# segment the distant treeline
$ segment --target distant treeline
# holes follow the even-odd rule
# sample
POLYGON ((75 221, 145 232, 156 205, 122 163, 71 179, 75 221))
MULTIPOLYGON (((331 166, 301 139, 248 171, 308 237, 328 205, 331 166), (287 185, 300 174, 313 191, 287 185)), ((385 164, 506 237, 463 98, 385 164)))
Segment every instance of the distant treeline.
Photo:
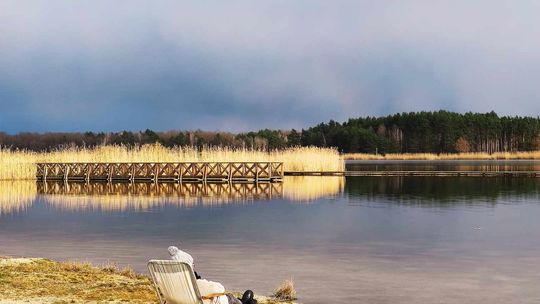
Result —
POLYGON ((381 117, 370 117, 350 119, 343 123, 332 121, 302 130, 265 130, 236 134, 225 132, 187 131, 177 131, 157 132, 148 130, 137 132, 125 131, 113 133, 21 133, 14 135, 0 133, 0 146, 5 147, 40 151, 62 148, 68 146, 83 146, 90 147, 106 144, 138 145, 158 142, 165 146, 214 146, 240 148, 277 149, 293 146, 307 146, 336 147, 340 152, 385 153, 418 153, 489 152, 540 150, 540 118, 499 116, 493 112, 483 114, 475 113, 462 114, 445 111, 419 112, 404 113, 381 117))
POLYGON ((435 112, 418 112, 404 113, 381 117, 371 117, 351 119, 342 124, 332 121, 315 126, 302 132, 302 145, 336 146, 341 152, 388 153, 422 153, 485 152, 489 153, 507 151, 527 151, 540 149, 540 117, 500 117, 494 112, 482 114, 478 113, 469 113, 463 114, 444 111, 435 112))

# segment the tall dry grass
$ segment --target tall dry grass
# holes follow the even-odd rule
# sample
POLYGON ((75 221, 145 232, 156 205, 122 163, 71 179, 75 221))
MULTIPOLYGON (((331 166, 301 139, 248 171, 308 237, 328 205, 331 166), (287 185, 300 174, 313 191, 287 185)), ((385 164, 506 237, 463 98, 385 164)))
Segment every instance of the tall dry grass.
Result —
POLYGON ((278 286, 274 292, 274 298, 280 301, 293 301, 297 299, 297 293, 292 279, 287 279, 279 286, 278 286))
POLYGON ((183 147, 167 148, 157 144, 133 147, 119 146, 101 146, 94 148, 70 148, 49 152, 14 151, 7 149, 0 149, 0 180, 10 180, 35 179, 36 173, 36 163, 43 162, 219 162, 244 162, 269 161, 284 162, 285 171, 336 171, 343 170, 345 164, 336 149, 309 147, 300 147, 268 152, 257 150, 221 148, 206 148, 201 151, 190 147, 183 147))
POLYGON ((395 153, 382 155, 378 154, 351 153, 343 154, 344 160, 517 160, 540 159, 540 151, 524 151, 522 152, 498 152, 490 154, 482 152, 462 153, 444 153, 440 154, 428 153, 405 153, 401 154, 395 153))

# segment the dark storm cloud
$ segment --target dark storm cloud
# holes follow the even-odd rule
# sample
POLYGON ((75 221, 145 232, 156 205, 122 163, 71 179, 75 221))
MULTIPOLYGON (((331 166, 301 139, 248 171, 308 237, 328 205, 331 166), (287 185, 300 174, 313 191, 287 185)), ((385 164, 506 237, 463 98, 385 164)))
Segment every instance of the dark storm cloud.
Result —
POLYGON ((194 2, 154 1, 1 1, 0 10, 0 129, 10 132, 59 130, 184 129, 236 130, 299 127, 331 119, 342 120, 352 116, 385 114, 402 111, 446 109, 460 111, 497 111, 503 114, 539 115, 540 37, 539 4, 534 1, 263 1, 200 1, 194 2))

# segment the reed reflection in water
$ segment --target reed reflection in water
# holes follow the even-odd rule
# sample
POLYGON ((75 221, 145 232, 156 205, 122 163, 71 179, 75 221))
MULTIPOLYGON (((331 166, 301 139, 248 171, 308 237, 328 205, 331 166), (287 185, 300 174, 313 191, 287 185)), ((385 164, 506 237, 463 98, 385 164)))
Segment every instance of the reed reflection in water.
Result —
POLYGON ((341 176, 285 176, 283 183, 283 197, 286 199, 297 202, 310 202, 325 197, 334 197, 343 193, 345 185, 345 178, 341 176))
POLYGON ((81 211, 93 210, 98 211, 144 211, 166 205, 187 208, 198 206, 209 207, 227 204, 241 204, 274 199, 285 199, 296 202, 311 202, 323 197, 330 197, 338 195, 343 192, 345 181, 343 177, 286 177, 282 183, 237 183, 229 184, 225 183, 217 184, 189 183, 99 183, 55 182, 37 183, 33 181, 0 181, 0 215, 8 214, 23 211, 30 207, 38 193, 48 205, 62 210, 81 211))
POLYGON ((0 216, 7 214, 13 213, 22 212, 26 210, 31 206, 33 202, 36 197, 37 191, 37 184, 33 181, 0 181, 0 216))
POLYGON ((283 183, 235 183, 231 184, 225 183, 204 184, 200 183, 80 183, 47 182, 38 184, 38 192, 44 196, 44 201, 52 206, 65 210, 138 211, 143 211, 166 205, 187 208, 198 206, 209 207, 227 204, 241 204, 267 200, 284 198, 288 200, 299 202, 310 202, 323 197, 339 195, 344 189, 344 177, 286 177, 283 183))
POLYGON ((198 206, 210 207, 233 203, 247 203, 256 200, 267 200, 282 196, 282 187, 281 183, 237 184, 229 184, 225 183, 215 184, 188 183, 56 183, 39 183, 38 190, 43 196, 46 203, 63 210, 139 211, 143 211, 167 205, 182 208, 188 208, 198 206))
POLYGON ((350 177, 346 179, 342 177, 296 176, 287 176, 282 183, 239 184, 163 183, 154 184, 150 183, 69 183, 57 182, 37 183, 33 181, 0 181, 0 216, 27 211, 39 194, 48 205, 61 210, 82 211, 130 211, 139 212, 166 206, 174 206, 183 208, 220 206, 227 204, 246 204, 259 201, 282 199, 298 203, 309 203, 322 198, 336 197, 345 194, 349 199, 349 204, 391 203, 424 207, 448 207, 457 204, 492 205, 503 199, 510 199, 514 202, 525 199, 540 199, 540 184, 535 178, 512 178, 508 177, 486 178, 451 177, 438 178, 424 177, 350 177))

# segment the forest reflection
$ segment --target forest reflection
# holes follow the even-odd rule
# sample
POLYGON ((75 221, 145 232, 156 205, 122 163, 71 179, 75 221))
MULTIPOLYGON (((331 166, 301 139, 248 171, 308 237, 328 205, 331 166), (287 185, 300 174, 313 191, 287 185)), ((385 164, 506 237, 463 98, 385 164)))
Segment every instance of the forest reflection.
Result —
POLYGON ((349 204, 362 204, 374 202, 409 205, 414 205, 420 207, 438 207, 451 206, 457 204, 486 205, 493 205, 503 199, 510 199, 514 203, 523 200, 540 199, 540 180, 536 178, 518 177, 491 177, 487 178, 477 177, 426 177, 388 176, 386 177, 373 177, 347 178, 344 191, 349 198, 349 204))
POLYGON ((57 182, 37 183, 33 181, 0 181, 0 216, 29 211, 37 196, 49 206, 59 210, 82 211, 145 211, 156 207, 171 206, 186 208, 219 206, 229 204, 249 204, 256 201, 285 200, 296 203, 308 203, 324 198, 332 198, 344 195, 350 205, 357 205, 386 203, 424 207, 448 207, 456 204, 485 205, 492 206, 502 199, 518 202, 522 200, 540 199, 540 181, 535 178, 500 177, 484 178, 456 177, 346 177, 296 177, 285 177, 282 183, 236 184, 168 183, 69 183, 57 182))

